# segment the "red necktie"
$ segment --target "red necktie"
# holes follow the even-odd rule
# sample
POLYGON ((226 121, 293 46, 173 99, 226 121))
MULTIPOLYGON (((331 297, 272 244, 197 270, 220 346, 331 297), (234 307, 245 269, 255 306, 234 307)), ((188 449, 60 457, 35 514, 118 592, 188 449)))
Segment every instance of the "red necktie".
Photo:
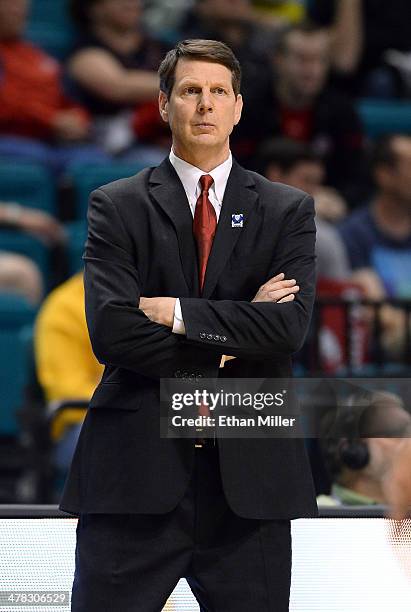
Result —
MULTIPOLYGON (((201 193, 197 200, 194 217, 193 226, 193 233, 196 239, 199 259, 199 277, 200 293, 203 288, 207 264, 217 226, 217 220, 216 213, 213 206, 208 197, 209 190, 214 181, 211 175, 203 175, 200 177, 201 193)), ((210 412, 208 406, 203 403, 199 406, 199 415, 204 416, 210 416, 210 412)))
POLYGON ((216 213, 213 206, 208 197, 209 189, 215 180, 209 175, 203 175, 199 178, 202 191, 197 201, 195 211, 193 225, 193 232, 196 239, 199 259, 199 275, 200 293, 203 288, 207 264, 217 226, 217 220, 216 213))

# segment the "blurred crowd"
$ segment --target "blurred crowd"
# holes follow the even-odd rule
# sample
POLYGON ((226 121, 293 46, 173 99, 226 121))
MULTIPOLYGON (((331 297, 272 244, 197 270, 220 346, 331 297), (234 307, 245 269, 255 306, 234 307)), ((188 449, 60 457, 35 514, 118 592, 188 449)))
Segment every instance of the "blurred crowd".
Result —
MULTIPOLYGON (((77 181, 92 168, 108 172, 111 180, 126 169, 157 165, 170 151, 170 132, 158 114, 158 66, 166 51, 182 38, 214 38, 228 43, 242 63, 244 112, 231 140, 233 156, 246 167, 310 193, 314 197, 317 217, 318 307, 305 351, 296 358, 302 373, 322 372, 330 375, 358 370, 376 362, 411 366, 411 5, 409 0, 250 0, 53 0, 60 11, 55 32, 42 33, 35 20, 43 0, 0 0, 0 292, 26 301, 35 312, 32 346, 35 374, 44 403, 72 399, 88 401, 102 372, 90 348, 84 315, 81 257, 70 262, 70 238, 74 222, 85 238, 85 211, 77 206, 77 181), (56 193, 54 208, 41 208, 29 195, 22 201, 5 183, 19 184, 19 167, 41 168, 56 193), (44 268, 26 246, 28 238, 46 250, 49 266, 44 268), (379 109, 377 129, 370 129, 363 112, 366 106, 379 109), (387 120, 404 114, 404 122, 387 120), (350 304, 338 309, 335 300, 350 304)), ((56 421, 52 434, 57 450, 56 461, 63 471, 69 462, 83 416, 77 412, 56 421)))

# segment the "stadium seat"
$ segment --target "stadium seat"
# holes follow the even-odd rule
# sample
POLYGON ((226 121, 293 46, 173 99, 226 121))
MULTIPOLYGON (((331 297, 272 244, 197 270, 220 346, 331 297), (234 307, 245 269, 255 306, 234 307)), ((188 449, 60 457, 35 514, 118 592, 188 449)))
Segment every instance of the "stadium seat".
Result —
POLYGON ((76 274, 83 266, 82 255, 83 255, 84 247, 87 236, 87 224, 83 220, 78 222, 67 223, 65 226, 68 236, 68 243, 67 247, 68 253, 68 262, 69 274, 72 275, 76 274))
POLYGON ((77 219, 80 221, 86 219, 88 200, 91 191, 103 185, 118 179, 132 176, 141 170, 146 166, 134 163, 130 164, 113 163, 108 165, 96 165, 72 164, 70 172, 70 176, 73 182, 73 186, 76 200, 75 205, 77 213, 77 219))
POLYGON ((59 60, 65 59, 69 52, 72 46, 74 38, 74 30, 68 12, 68 0, 32 0, 30 17, 26 35, 29 40, 59 60))
POLYGON ((15 436, 18 432, 16 414, 23 402, 24 389, 29 377, 29 361, 27 357, 27 326, 32 326, 37 311, 22 298, 10 294, 0 293, 0 389, 1 405, 0 436, 15 436))
POLYGON ((56 199, 54 183, 48 171, 39 165, 27 163, 16 162, 10 163, 0 158, 0 202, 9 201, 17 202, 26 206, 40 209, 49 213, 54 214, 56 209, 56 199))
POLYGON ((392 101, 368 99, 361 99, 358 105, 358 110, 362 119, 367 135, 372 139, 388 133, 404 133, 411 134, 411 103, 404 101, 392 101))

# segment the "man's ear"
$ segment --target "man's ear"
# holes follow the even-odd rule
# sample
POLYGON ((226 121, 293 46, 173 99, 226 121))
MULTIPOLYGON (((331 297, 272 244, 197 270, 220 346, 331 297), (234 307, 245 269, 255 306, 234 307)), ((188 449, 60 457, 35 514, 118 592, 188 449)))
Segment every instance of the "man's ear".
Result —
POLYGON ((236 99, 235 116, 234 125, 236 125, 239 123, 241 116, 243 105, 243 99, 241 94, 238 94, 236 99))
POLYGON ((164 122, 168 123, 169 119, 168 118, 168 99, 166 95, 163 91, 159 91, 159 100, 158 98, 159 105, 159 109, 160 115, 164 122))

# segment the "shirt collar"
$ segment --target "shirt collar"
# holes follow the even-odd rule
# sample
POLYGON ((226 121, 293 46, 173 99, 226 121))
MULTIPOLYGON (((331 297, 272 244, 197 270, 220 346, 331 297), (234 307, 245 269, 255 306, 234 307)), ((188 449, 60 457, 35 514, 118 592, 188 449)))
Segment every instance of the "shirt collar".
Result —
POLYGON ((183 185, 189 199, 195 196, 200 177, 205 174, 211 175, 214 180, 213 187, 217 200, 222 203, 228 179, 232 166, 232 155, 230 151, 229 157, 221 164, 208 173, 190 164, 184 160, 176 156, 172 148, 169 157, 171 163, 175 169, 183 185))

